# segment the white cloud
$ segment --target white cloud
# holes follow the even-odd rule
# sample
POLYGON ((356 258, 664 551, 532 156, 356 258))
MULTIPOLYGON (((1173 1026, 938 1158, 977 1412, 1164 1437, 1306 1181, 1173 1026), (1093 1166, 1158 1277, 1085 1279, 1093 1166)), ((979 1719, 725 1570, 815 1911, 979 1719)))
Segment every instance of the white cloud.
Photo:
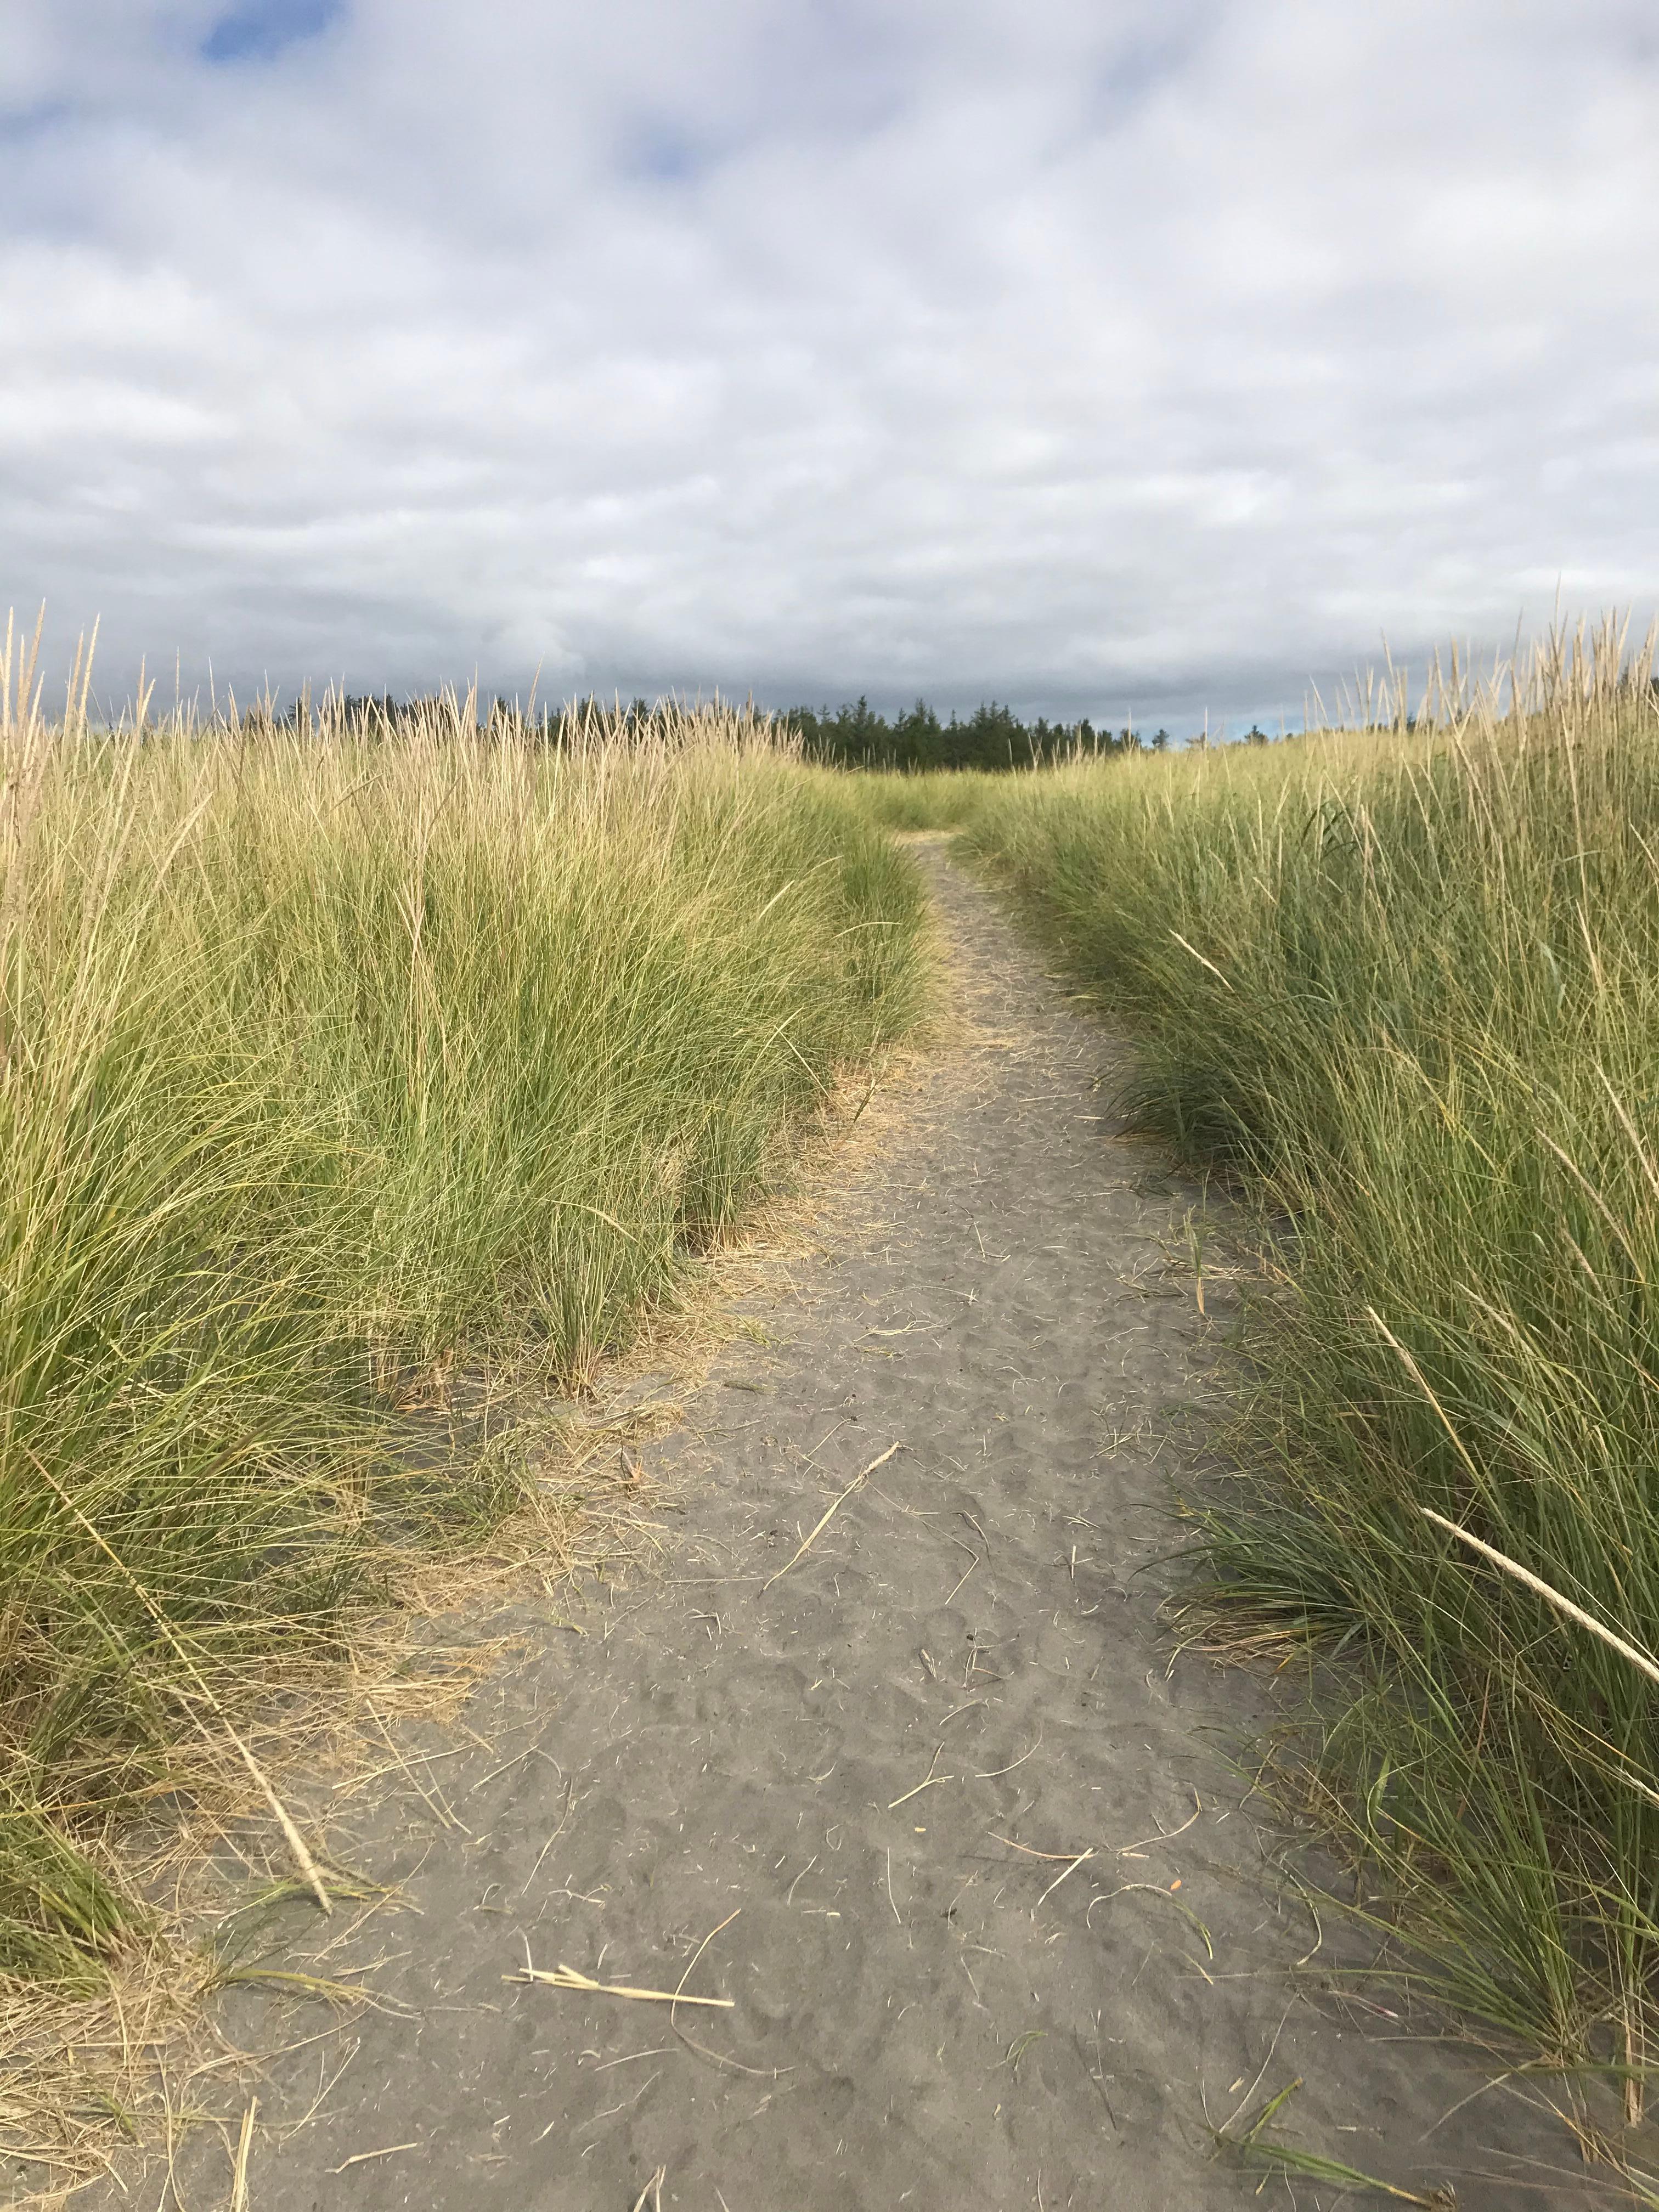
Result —
POLYGON ((1659 350, 1659 47, 1645 0, 1416 0, 1369 11, 1303 0, 614 0, 603 10, 535 0, 349 0, 324 29, 211 63, 216 25, 321 21, 314 0, 16 0, 0 91, 0 177, 12 222, 0 248, 0 600, 48 597, 61 625, 102 614, 106 680, 182 653, 187 669, 400 689, 479 670, 487 683, 728 688, 772 697, 906 695, 1154 714, 1298 702, 1304 674, 1452 633, 1501 637, 1554 601, 1659 603, 1659 429, 1650 372, 1659 350))

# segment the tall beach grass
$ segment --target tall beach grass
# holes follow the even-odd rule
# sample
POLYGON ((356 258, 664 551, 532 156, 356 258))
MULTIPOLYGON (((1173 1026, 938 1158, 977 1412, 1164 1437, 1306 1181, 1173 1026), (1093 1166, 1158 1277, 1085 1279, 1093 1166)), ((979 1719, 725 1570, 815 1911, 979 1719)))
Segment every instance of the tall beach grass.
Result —
POLYGON ((994 798, 1009 779, 1022 782, 1043 775, 1045 770, 1018 768, 997 773, 969 769, 823 771, 844 785, 870 819, 885 830, 904 834, 963 829, 981 803, 994 798))
POLYGON ((1260 1201, 1272 1288, 1252 1313, 1239 1470, 1197 1506, 1206 1579, 1232 1636, 1323 1654, 1327 1728, 1309 1779, 1363 1859, 1363 1893, 1402 1924, 1439 1991, 1474 2017, 1562 2064, 1622 2081, 1630 2118, 1659 2039, 1659 726, 1649 651, 1631 656, 1613 629, 1553 643, 1504 691, 1439 686, 1424 717, 1290 741, 1027 777, 977 802, 966 836, 1139 1036, 1139 1117, 1191 1160, 1222 1170, 1260 1201))
POLYGON ((410 720, 238 719, 90 726, 82 669, 58 720, 42 715, 31 648, 9 634, 0 670, 0 1977, 85 1978, 131 1911, 86 1833, 170 1778, 173 1750, 286 1650, 326 1651, 378 1580, 387 1539, 449 1540, 510 1504, 487 1464, 407 1481, 388 1443, 387 1409, 407 1379, 436 1361, 532 1349, 555 1381, 577 1384, 673 1287, 683 1261, 784 1173, 797 1135, 843 1070, 914 1024, 926 993, 921 889, 911 868, 830 780, 805 775, 767 725, 722 712, 659 712, 602 743, 578 721, 532 731, 452 698, 410 720))

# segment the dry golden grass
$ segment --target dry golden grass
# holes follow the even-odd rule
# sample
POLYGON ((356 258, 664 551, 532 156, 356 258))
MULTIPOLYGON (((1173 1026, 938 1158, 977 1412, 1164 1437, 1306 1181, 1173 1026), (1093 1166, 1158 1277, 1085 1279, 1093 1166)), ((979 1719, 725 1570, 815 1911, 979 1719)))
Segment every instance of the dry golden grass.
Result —
POLYGON ((302 1881, 346 1928, 383 1905, 331 1858, 330 1811, 387 1772, 413 1783, 398 1717, 451 1709, 509 1648, 478 1626, 493 1599, 532 1588, 554 1602, 572 1574, 647 1553, 662 1540, 629 1455, 672 1414, 674 1390, 608 1412, 631 1374, 690 1378, 757 1250, 757 1221, 924 1006, 923 902, 913 872, 857 811, 750 717, 669 711, 626 728, 490 722, 453 697, 396 724, 239 718, 90 727, 83 662, 58 723, 42 714, 33 647, 10 634, 0 665, 0 1137, 13 1170, 0 1217, 0 1961, 5 1981, 0 2144, 83 2174, 128 2125, 168 2136, 191 2078, 161 2060, 220 1970, 198 1936, 239 1889, 302 1881))

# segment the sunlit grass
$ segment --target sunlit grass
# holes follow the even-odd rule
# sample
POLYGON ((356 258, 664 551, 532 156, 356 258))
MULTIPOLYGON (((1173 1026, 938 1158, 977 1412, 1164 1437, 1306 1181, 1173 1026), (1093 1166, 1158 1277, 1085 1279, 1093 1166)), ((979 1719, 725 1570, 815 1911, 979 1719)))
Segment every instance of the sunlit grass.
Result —
POLYGON ((1659 1701, 1644 1672, 1523 1583, 1425 1518, 1425 1506, 1473 1534, 1648 1655, 1659 1646, 1659 728, 1646 653, 1631 664, 1611 634, 1549 650, 1510 698, 1437 699, 1430 725, 1325 733, 1272 747, 1122 761, 1010 782, 975 803, 967 839, 1043 921, 1140 1039, 1137 1115, 1191 1159, 1223 1170, 1261 1200, 1273 1285, 1247 1327, 1253 1383, 1237 1478, 1213 1492, 1198 1515, 1213 1595, 1231 1620, 1340 1656, 1333 1679, 1346 1685, 1312 1777, 1453 1999, 1564 2063, 1639 2076, 1655 2045, 1654 1973, 1659 1923, 1659 1701))
POLYGON ((0 1974, 84 1976, 123 1910, 71 1839, 167 1773, 171 1748, 204 1724, 199 1678, 244 1686, 283 1650, 326 1650, 380 1577, 388 1528, 453 1536, 504 1510, 500 1468, 459 1463, 405 1512, 385 1413, 402 1383, 434 1361, 533 1352, 555 1382, 577 1383, 673 1289, 684 1261, 785 1172, 795 1139, 838 1075, 914 1023, 924 994, 921 889, 911 867, 828 778, 807 775, 764 726, 721 714, 661 713, 611 741, 477 723, 465 702, 352 731, 254 721, 93 731, 74 687, 62 722, 40 718, 26 652, 12 644, 2 670, 0 863, 0 1974))
POLYGON ((897 832, 930 831, 964 828, 978 806, 1009 784, 1027 782, 1046 771, 1016 769, 1003 774, 973 770, 873 770, 854 773, 823 771, 845 784, 870 818, 882 827, 897 832))

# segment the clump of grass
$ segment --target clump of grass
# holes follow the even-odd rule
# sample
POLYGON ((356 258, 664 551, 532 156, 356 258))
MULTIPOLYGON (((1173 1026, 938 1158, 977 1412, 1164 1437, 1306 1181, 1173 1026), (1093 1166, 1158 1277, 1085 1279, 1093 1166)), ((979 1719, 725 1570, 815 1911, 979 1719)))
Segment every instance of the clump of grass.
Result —
POLYGON ((925 997, 922 894, 910 866, 825 778, 809 776, 768 725, 726 713, 663 710, 602 738, 578 718, 532 728, 449 698, 412 715, 148 721, 145 700, 119 730, 91 726, 82 665, 59 721, 43 716, 32 647, 9 631, 0 672, 0 1976, 82 1981, 139 1917, 104 1842, 112 1816, 170 1785, 181 1747, 260 1686, 283 1655, 337 1652, 354 1608, 381 1589, 388 1540, 451 1541, 510 1507, 495 1461, 402 1472, 389 1418, 400 1390, 435 1362, 533 1350, 553 1380, 574 1387, 673 1289, 682 1262, 778 1177, 838 1073, 911 1025, 925 997))
POLYGON ((899 832, 963 830, 972 818, 981 802, 995 797, 1006 783, 1027 781, 1042 771, 1018 769, 1005 773, 969 770, 824 770, 832 781, 849 788, 868 818, 884 829, 899 832))
POLYGON ((1659 1642, 1659 716, 1647 650, 1631 658, 1613 628, 1551 645, 1504 695, 1437 688, 1421 718, 1254 748, 1072 769, 994 793, 977 805, 967 836, 1135 1023, 1143 1047, 1135 1103, 1144 1124, 1259 1195, 1276 1286, 1249 1327, 1254 1384, 1242 1429, 1241 1470, 1197 1515, 1213 1595, 1247 1626, 1339 1657, 1328 1679, 1343 1686, 1310 1778, 1449 1999, 1569 2068, 1598 2069, 1623 2083, 1631 2118, 1659 2036, 1659 1698, 1644 1668, 1423 1510, 1479 1539, 1641 1653, 1659 1642))

